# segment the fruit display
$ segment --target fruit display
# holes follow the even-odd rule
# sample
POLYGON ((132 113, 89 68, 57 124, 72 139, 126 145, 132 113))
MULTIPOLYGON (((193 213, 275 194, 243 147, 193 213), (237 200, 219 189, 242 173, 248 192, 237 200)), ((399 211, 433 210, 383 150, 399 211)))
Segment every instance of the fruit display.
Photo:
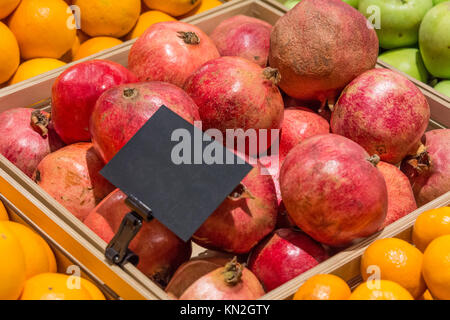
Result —
POLYGON ((410 242, 397 238, 380 238, 371 243, 365 250, 360 259, 360 272, 363 282, 356 286, 352 292, 345 281, 338 276, 327 274, 320 274, 312 277, 299 287, 292 299, 297 300, 425 300, 450 300, 450 275, 449 271, 450 243, 450 207, 447 206, 426 211, 419 215, 413 227, 413 234, 410 242))
POLYGON ((216 0, 172 0, 168 1, 136 0, 126 0, 122 1, 104 0, 3 0, 0 4, 0 46, 2 53, 0 60, 0 87, 15 84, 41 74, 61 67, 68 63, 82 59, 141 36, 147 28, 158 22, 181 20, 214 8, 219 6, 226 1, 216 0))
MULTIPOLYGON (((69 65, 51 84, 51 101, 45 109, 12 108, 0 114, 0 153, 24 173, 23 182, 81 231, 88 242, 103 250, 121 228, 123 219, 130 210, 126 192, 112 185, 99 173, 163 105, 191 124, 214 133, 214 140, 225 145, 231 140, 236 143, 229 149, 249 161, 253 168, 249 171, 188 240, 184 241, 157 219, 144 223, 128 247, 140 258, 135 269, 125 267, 127 273, 152 284, 158 298, 184 300, 255 300, 293 285, 293 280, 308 276, 339 254, 348 254, 362 242, 367 248, 361 258, 360 274, 364 282, 355 289, 336 276, 319 274, 307 280, 294 296, 294 300, 325 299, 396 299, 447 298, 447 207, 436 209, 439 213, 426 213, 417 222, 412 242, 390 237, 375 239, 380 234, 406 221, 412 212, 450 191, 449 148, 449 128, 436 129, 431 119, 433 107, 428 96, 402 74, 389 69, 375 68, 379 50, 379 34, 367 26, 364 14, 341 0, 304 0, 271 24, 258 18, 239 14, 196 25, 166 17, 194 12, 201 1, 174 0, 160 1, 127 1, 114 8, 105 0, 97 7, 93 1, 71 1, 85 8, 88 28, 75 35, 81 45, 70 48, 75 55, 89 55, 109 41, 128 37, 141 12, 141 4, 153 10, 165 10, 166 16, 159 14, 152 16, 158 23, 135 29, 137 38, 128 52, 121 52, 121 65, 101 57, 69 65), (378 285, 371 287, 373 265, 381 271, 378 285), (243 138, 235 132, 256 133, 243 138), (113 16, 115 22, 103 23, 113 16)), ((41 283, 49 283, 64 294, 63 278, 39 266, 27 271, 27 252, 6 272, 18 277, 23 298, 54 297, 41 283)), ((67 298, 86 299, 92 295, 87 285, 67 298)), ((182 187, 202 189, 202 181, 196 181, 182 187)), ((20 294, 15 284, 7 288, 16 299, 20 294)), ((171 194, 171 202, 183 207, 176 194, 171 194)), ((427 71, 422 68, 415 71, 423 76, 427 71)), ((408 54, 421 54, 417 49, 408 54)), ((37 256, 40 250, 30 250, 37 256)))
POLYGON ((104 294, 91 281, 73 275, 58 273, 57 260, 52 249, 42 237, 26 225, 8 220, 8 215, 1 201, 0 204, 0 251, 3 255, 0 255, 0 300, 105 300, 104 294), (78 282, 79 286, 68 287, 69 282, 78 282))

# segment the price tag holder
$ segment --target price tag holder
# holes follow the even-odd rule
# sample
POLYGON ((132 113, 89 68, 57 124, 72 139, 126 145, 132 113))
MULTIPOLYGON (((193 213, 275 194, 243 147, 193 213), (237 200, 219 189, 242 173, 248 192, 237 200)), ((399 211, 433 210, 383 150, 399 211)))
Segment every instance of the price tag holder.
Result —
POLYGON ((127 248, 129 244, 141 227, 143 222, 155 218, 183 240, 188 241, 195 232, 224 200, 239 184, 253 167, 231 151, 224 147, 222 143, 213 140, 198 128, 182 118, 165 106, 161 106, 158 110, 100 172, 109 181, 124 192, 128 197, 126 202, 132 211, 125 216, 118 231, 107 247, 106 257, 114 263, 122 265, 127 262, 138 264, 138 257, 127 248), (221 151, 222 161, 211 162, 207 152, 212 150, 221 151))

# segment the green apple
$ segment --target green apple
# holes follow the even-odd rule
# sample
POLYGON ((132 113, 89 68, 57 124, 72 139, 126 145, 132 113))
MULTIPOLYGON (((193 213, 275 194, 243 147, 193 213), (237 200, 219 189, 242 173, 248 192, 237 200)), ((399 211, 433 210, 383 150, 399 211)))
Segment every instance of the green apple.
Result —
POLYGON ((361 0, 343 0, 341 1, 345 2, 353 7, 357 9, 359 4, 359 1, 361 0))
POLYGON ((449 97, 450 97, 450 80, 444 80, 435 85, 434 89, 439 92, 449 97))
POLYGON ((439 4, 432 8, 425 16, 421 24, 419 32, 419 47, 425 66, 430 74, 438 78, 450 79, 450 0, 439 4))
POLYGON ((387 51, 379 55, 379 59, 387 63, 401 71, 409 75, 414 78, 423 82, 427 82, 428 78, 428 73, 426 69, 420 54, 419 50, 416 48, 402 48, 400 49, 395 49, 387 51))
POLYGON ((450 0, 433 0, 433 4, 434 6, 442 2, 448 1, 450 0))
POLYGON ((418 42, 418 32, 420 24, 427 11, 433 7, 433 0, 360 0, 358 10, 367 17, 371 23, 374 18, 374 23, 381 47, 386 49, 390 49, 414 45, 418 42))

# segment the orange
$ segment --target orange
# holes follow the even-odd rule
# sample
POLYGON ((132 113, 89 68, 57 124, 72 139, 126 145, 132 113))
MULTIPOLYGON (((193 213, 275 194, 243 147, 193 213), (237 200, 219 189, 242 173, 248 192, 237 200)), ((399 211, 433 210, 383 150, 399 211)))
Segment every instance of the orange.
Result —
POLYGON ((84 289, 88 291, 90 295, 92 300, 106 300, 105 297, 101 291, 91 282, 90 281, 83 278, 81 278, 81 284, 84 289))
POLYGON ((10 84, 14 84, 28 79, 39 75, 46 72, 66 65, 63 61, 51 58, 37 58, 35 59, 27 60, 20 65, 13 77, 10 81, 10 84))
POLYGON ((18 44, 14 35, 11 31, 4 23, 0 22, 0 46, 1 50, 0 59, 0 84, 8 81, 17 69, 19 65, 20 61, 20 55, 19 48, 18 44))
POLYGON ((373 283, 365 282, 359 285, 353 292, 349 298, 349 300, 413 300, 413 298, 409 292, 404 288, 400 285, 394 282, 387 280, 378 280, 373 283))
POLYGON ((99 52, 113 47, 123 43, 121 40, 115 38, 109 37, 94 37, 81 44, 77 52, 74 57, 74 61, 79 60, 99 52))
POLYGON ((176 21, 176 19, 160 11, 152 10, 144 13, 140 16, 135 26, 131 32, 127 35, 126 39, 129 40, 134 38, 138 38, 140 36, 152 25, 159 22, 170 21, 176 21))
POLYGON ((58 59, 71 48, 75 40, 76 30, 69 24, 73 21, 73 16, 66 2, 62 0, 22 0, 16 11, 12 15, 9 22, 9 26, 16 37, 19 44, 22 59, 43 58, 53 58, 58 59))
POLYGON ((419 300, 434 300, 434 299, 429 290, 426 290, 422 296, 419 300))
POLYGON ((201 3, 201 5, 195 8, 187 13, 181 17, 179 18, 181 19, 198 14, 206 11, 221 5, 224 3, 218 0, 203 0, 201 3))
POLYGON ((8 221, 9 219, 8 214, 5 207, 1 201, 0 202, 0 221, 8 221))
POLYGON ((334 275, 328 274, 320 274, 312 277, 305 282, 298 290, 294 296, 292 300, 347 300, 351 294, 351 290, 345 281, 338 277, 334 275))
POLYGON ((450 207, 443 207, 439 208, 433 209, 424 212, 418 217, 414 225, 412 237, 414 243, 418 249, 424 252, 429 243, 436 238, 440 236, 450 234, 450 207))
POLYGON ((19 241, 12 231, 5 226, 6 222, 2 222, 0 225, 0 294, 0 300, 14 300, 19 297, 26 279, 26 272, 25 257, 19 241))
POLYGON ((20 298, 22 300, 92 300, 88 290, 81 286, 78 288, 72 288, 69 286, 70 280, 68 275, 55 273, 42 273, 31 278, 26 281, 22 294, 20 298))
POLYGON ((101 36, 121 37, 129 33, 136 23, 139 17, 141 9, 141 0, 75 0, 73 4, 79 6, 81 13, 81 30, 92 37, 101 36))
POLYGON ((444 235, 433 240, 428 246, 424 253, 423 274, 428 288, 433 296, 441 300, 450 300, 450 235, 444 235))
POLYGON ((27 279, 41 273, 50 272, 53 265, 57 265, 51 261, 55 261, 55 257, 50 256, 48 252, 48 244, 36 233, 29 228, 21 224, 10 221, 5 222, 3 220, 0 225, 8 229, 16 236, 19 241, 23 251, 25 259, 26 275, 27 279))
POLYGON ((364 253, 361 260, 361 272, 362 276, 365 281, 371 276, 375 268, 379 268, 379 275, 381 280, 390 280, 396 282, 409 291, 414 298, 420 297, 426 289, 425 282, 422 275, 423 254, 414 246, 403 240, 395 238, 378 239, 368 247, 364 253))
POLYGON ((0 0, 0 19, 2 19, 6 17, 11 13, 12 13, 17 6, 19 4, 20 0, 0 0))
POLYGON ((162 11, 172 16, 177 17, 185 14, 192 10, 201 4, 202 0, 162 0, 164 1, 158 0, 144 0, 144 2, 148 8, 156 10, 162 11))

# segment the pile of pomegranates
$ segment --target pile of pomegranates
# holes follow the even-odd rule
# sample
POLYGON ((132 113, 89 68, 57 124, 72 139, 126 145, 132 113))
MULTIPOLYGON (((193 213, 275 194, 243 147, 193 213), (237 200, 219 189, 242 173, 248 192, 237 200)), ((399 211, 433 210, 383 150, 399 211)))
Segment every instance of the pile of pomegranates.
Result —
POLYGON ((209 36, 196 26, 180 22, 155 23, 132 45, 127 68, 107 60, 92 60, 71 66, 58 77, 53 86, 51 112, 21 108, 0 112, 0 153, 36 182, 45 191, 106 242, 112 239, 128 209, 124 193, 110 185, 99 172, 163 104, 190 123, 201 120, 203 130, 214 129, 224 135, 230 130, 255 130, 258 134, 256 140, 245 140, 244 156, 258 159, 252 169, 186 243, 156 220, 145 224, 129 247, 140 256, 139 269, 164 289, 174 299, 256 299, 321 263, 332 254, 373 234, 450 190, 450 132, 448 128, 425 132, 430 118, 430 108, 421 91, 405 77, 392 71, 374 68, 378 52, 378 41, 375 31, 367 27, 363 15, 341 0, 303 0, 273 26, 258 19, 240 15, 222 21, 209 36), (209 254, 192 257, 192 242, 206 249, 209 254), (271 133, 260 136, 263 130, 271 133))

